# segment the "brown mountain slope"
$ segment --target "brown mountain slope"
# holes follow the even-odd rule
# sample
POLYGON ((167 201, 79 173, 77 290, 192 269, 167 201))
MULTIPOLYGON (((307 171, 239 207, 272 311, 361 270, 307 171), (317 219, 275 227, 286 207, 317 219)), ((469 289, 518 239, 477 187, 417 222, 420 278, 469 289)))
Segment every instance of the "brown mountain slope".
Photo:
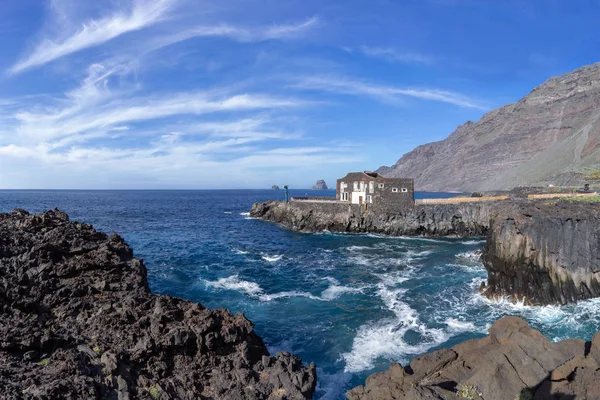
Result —
POLYGON ((600 62, 548 80, 515 104, 510 104, 487 113, 477 122, 468 121, 444 140, 423 145, 406 154, 392 167, 381 166, 378 171, 387 177, 414 177, 417 190, 462 190, 467 191, 501 189, 508 189, 518 186, 547 185, 579 185, 585 180, 585 176, 600 170, 600 62))

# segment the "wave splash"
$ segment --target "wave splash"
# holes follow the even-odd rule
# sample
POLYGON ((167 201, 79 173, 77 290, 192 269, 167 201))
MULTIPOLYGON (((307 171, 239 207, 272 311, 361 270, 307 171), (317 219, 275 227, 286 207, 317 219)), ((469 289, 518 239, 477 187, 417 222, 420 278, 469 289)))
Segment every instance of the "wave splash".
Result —
POLYGON ((292 297, 304 297, 312 300, 325 301, 331 301, 346 293, 357 293, 362 291, 362 288, 353 288, 340 285, 340 282, 330 277, 324 278, 331 282, 331 285, 323 291, 319 297, 309 292, 299 291, 286 291, 270 294, 265 292, 263 288, 257 283, 240 279, 239 275, 233 275, 225 278, 220 278, 215 281, 204 280, 205 285, 216 289, 231 290, 240 292, 264 302, 269 302, 278 299, 292 297))

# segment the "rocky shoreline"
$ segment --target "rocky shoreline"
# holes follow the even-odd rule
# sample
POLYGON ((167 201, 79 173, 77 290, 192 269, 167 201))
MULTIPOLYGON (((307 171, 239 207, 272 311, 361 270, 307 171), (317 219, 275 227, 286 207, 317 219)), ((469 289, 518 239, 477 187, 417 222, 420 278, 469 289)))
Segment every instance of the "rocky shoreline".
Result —
POLYGON ((531 328, 523 319, 516 317, 504 317, 493 324, 487 337, 465 341, 451 348, 435 351, 414 359, 405 367, 395 363, 386 371, 368 376, 365 386, 359 386, 347 392, 347 399, 354 400, 426 399, 517 400, 578 399, 600 399, 600 386, 597 382, 600 377, 600 332, 596 333, 591 342, 575 339, 569 339, 559 342, 551 342, 538 331, 531 328))
MULTIPOLYGON (((600 296, 600 205, 591 203, 556 201, 532 201, 515 199, 501 202, 418 206, 413 210, 391 214, 357 212, 351 208, 334 212, 307 204, 272 202, 253 205, 251 215, 300 231, 375 232, 400 236, 483 236, 487 239, 481 260, 488 271, 488 284, 482 288, 482 294, 494 300, 501 297, 531 305, 562 304, 600 296)), ((347 392, 348 400, 421 399, 449 399, 458 397, 472 399, 600 399, 600 392, 596 383, 600 376, 600 331, 590 343, 574 338, 554 344, 518 317, 504 317, 492 326, 488 337, 462 343, 451 348, 432 352, 415 359, 406 368, 394 363, 387 371, 371 375, 364 384, 347 392)))
POLYGON ((395 213, 371 211, 365 212, 358 207, 335 204, 325 205, 306 202, 290 202, 272 201, 254 204, 250 212, 251 216, 278 223, 287 228, 299 231, 312 232, 323 231, 357 233, 378 233, 396 236, 461 237, 486 237, 486 245, 483 251, 482 260, 488 272, 488 282, 481 292, 491 299, 506 298, 514 302, 522 302, 529 305, 563 304, 600 296, 600 205, 560 201, 554 202, 516 199, 495 202, 424 205, 417 206, 413 209, 395 213))
POLYGON ((150 293, 143 261, 132 256, 133 252, 120 236, 98 232, 90 225, 69 221, 68 216, 58 210, 32 215, 22 209, 0 215, 0 398, 5 399, 258 399, 311 399, 316 385, 315 364, 304 366, 299 358, 284 352, 271 356, 260 337, 253 330, 253 324, 240 313, 233 315, 226 309, 210 310, 197 303, 150 293))

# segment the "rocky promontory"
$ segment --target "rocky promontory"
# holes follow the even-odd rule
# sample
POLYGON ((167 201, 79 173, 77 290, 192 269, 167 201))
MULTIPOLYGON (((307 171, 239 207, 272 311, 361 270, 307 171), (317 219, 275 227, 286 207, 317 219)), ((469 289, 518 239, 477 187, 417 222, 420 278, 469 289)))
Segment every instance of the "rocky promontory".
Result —
POLYGON ((367 378, 365 386, 359 386, 347 392, 348 400, 432 399, 511 400, 581 399, 585 400, 600 399, 600 332, 596 333, 590 343, 576 338, 552 343, 538 331, 533 329, 519 317, 504 317, 493 324, 487 337, 467 341, 447 349, 438 350, 414 359, 405 367, 395 363, 386 371, 374 374, 367 378))
POLYGON ((233 315, 225 309, 210 310, 197 303, 150 292, 143 261, 133 256, 131 248, 116 234, 108 235, 98 232, 90 225, 69 221, 68 216, 58 210, 32 215, 21 209, 0 215, 0 398, 5 399, 251 399, 311 399, 316 383, 315 364, 304 366, 299 358, 283 352, 271 357, 260 337, 253 330, 253 324, 240 313, 233 315))
POLYGON ((394 212, 363 212, 359 206, 335 203, 306 202, 298 201, 286 203, 282 201, 269 201, 264 203, 255 203, 250 212, 250 216, 278 223, 290 229, 306 232, 317 232, 326 230, 334 232, 347 232, 358 233, 365 232, 378 233, 397 236, 407 235, 430 236, 438 237, 443 236, 457 236, 461 237, 478 236, 483 236, 487 234, 492 206, 490 203, 480 203, 442 204, 417 206, 413 209, 394 212))

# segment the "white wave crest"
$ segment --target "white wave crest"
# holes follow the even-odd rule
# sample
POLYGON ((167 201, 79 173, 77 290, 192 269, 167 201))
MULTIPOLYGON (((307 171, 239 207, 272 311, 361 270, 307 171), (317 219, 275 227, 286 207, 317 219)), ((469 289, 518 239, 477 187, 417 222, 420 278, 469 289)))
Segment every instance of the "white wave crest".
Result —
POLYGON ((448 326, 449 329, 455 332, 470 332, 479 331, 475 325, 471 322, 463 321, 453 318, 448 318, 444 321, 448 326))
POLYGON ((384 284, 380 282, 378 293, 389 310, 395 314, 396 318, 385 319, 368 323, 360 327, 354 340, 351 351, 342 355, 346 363, 345 372, 358 372, 374 368, 374 360, 382 357, 405 362, 408 355, 424 353, 431 348, 446 341, 450 337, 447 333, 439 329, 428 328, 420 322, 416 311, 400 299, 407 290, 399 288, 389 288, 384 284), (418 344, 408 344, 404 336, 410 331, 417 333, 421 338, 418 344))
POLYGON ((460 243, 464 245, 476 245, 485 244, 486 242, 485 238, 480 240, 471 240, 461 241, 460 243))
POLYGON ((257 283, 243 280, 237 275, 233 275, 225 278, 221 278, 215 281, 204 281, 207 286, 219 289, 232 290, 244 293, 261 301, 267 302, 282 298, 295 297, 304 297, 312 300, 325 301, 329 301, 334 299, 345 293, 352 293, 361 292, 363 288, 356 288, 341 286, 338 281, 333 278, 327 277, 326 279, 333 283, 318 296, 312 294, 308 292, 300 291, 285 291, 271 294, 265 293, 263 288, 257 283))
POLYGON ((258 283, 241 280, 238 275, 234 275, 226 278, 221 278, 216 281, 205 281, 207 286, 222 289, 233 290, 243 292, 251 296, 259 296, 263 291, 263 290, 258 283))
POLYGON ((236 254, 243 255, 247 254, 250 252, 238 249, 233 249, 233 250, 236 254))
POLYGON ((248 216, 251 214, 248 212, 242 212, 238 215, 244 216, 248 216))
POLYGON ((232 212, 230 211, 225 211, 224 214, 232 214, 232 212))
POLYGON ((262 259, 268 262, 275 262, 280 261, 283 257, 283 255, 276 255, 272 256, 264 255, 263 254, 262 259))
POLYGON ((480 251, 470 251, 468 252, 463 252, 456 254, 456 258, 464 260, 471 262, 479 262, 481 258, 481 254, 482 255, 480 251))

